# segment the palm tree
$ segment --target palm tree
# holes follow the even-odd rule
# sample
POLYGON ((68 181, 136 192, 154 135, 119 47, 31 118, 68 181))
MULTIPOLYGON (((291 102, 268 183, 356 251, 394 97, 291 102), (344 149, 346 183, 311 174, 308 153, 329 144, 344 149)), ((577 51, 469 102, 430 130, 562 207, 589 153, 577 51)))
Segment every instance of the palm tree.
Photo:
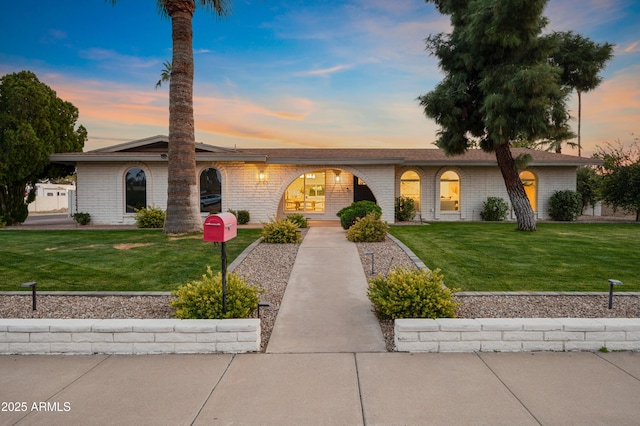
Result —
MULTIPOLYGON (((196 173, 195 138, 193 104, 193 79, 194 71, 192 21, 196 6, 196 0, 157 0, 160 15, 171 18, 173 51, 171 65, 169 97, 169 139, 168 162, 168 198, 164 234, 180 234, 202 231, 202 223, 199 200, 198 181, 196 173)), ((197 0, 198 5, 214 12, 218 17, 229 14, 231 0, 197 0)), ((110 0, 113 5, 118 0, 110 0)))
POLYGON ((161 87, 162 83, 170 82, 171 72, 171 62, 167 61, 163 62, 164 68, 161 72, 161 77, 158 81, 155 86, 156 90, 161 87))
POLYGON ((561 80, 564 85, 576 90, 578 97, 578 116, 577 143, 579 156, 581 156, 581 117, 582 93, 590 91, 598 87, 602 80, 599 73, 613 56, 613 45, 608 43, 598 44, 578 34, 569 31, 554 34, 557 39, 559 48, 551 61, 562 68, 561 80))

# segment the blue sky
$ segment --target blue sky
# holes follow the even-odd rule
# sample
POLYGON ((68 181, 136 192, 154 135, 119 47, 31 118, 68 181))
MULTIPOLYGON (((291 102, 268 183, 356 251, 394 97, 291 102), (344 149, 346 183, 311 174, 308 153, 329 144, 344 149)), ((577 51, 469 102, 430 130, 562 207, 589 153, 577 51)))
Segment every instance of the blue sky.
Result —
MULTIPOLYGON (((195 70, 194 97, 197 141, 215 145, 245 147, 277 147, 432 148, 438 126, 424 116, 415 98, 430 91, 441 78, 436 59, 424 52, 424 40, 429 34, 449 31, 449 20, 421 0, 335 0, 317 1, 291 0, 234 0, 231 15, 220 19, 203 10, 197 10, 194 19, 195 70)), ((0 75, 27 69, 80 109, 80 122, 90 131, 86 150, 168 132, 168 86, 154 90, 164 62, 171 59, 171 21, 159 17, 154 0, 120 0, 115 6, 101 0, 61 0, 53 2, 8 2, 0 18, 0 75)), ((573 30, 595 41, 616 44, 615 57, 603 73, 605 80, 597 90, 583 95, 583 146, 587 153, 606 142, 631 142, 640 132, 640 4, 633 0, 550 0, 545 15, 551 20, 547 30, 573 30)), ((571 104, 572 112, 577 116, 577 102, 571 104)))

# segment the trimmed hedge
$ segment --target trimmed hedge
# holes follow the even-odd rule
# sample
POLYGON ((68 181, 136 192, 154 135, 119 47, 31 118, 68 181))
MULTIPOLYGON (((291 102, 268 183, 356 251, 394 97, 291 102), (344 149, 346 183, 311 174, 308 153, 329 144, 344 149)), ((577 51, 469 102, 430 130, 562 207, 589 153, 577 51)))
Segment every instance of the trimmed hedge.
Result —
POLYGON ((382 216, 382 210, 378 205, 371 201, 365 200, 352 203, 351 205, 340 210, 336 214, 340 219, 341 225, 345 230, 350 228, 356 221, 356 219, 364 217, 371 213, 375 213, 378 219, 382 216))

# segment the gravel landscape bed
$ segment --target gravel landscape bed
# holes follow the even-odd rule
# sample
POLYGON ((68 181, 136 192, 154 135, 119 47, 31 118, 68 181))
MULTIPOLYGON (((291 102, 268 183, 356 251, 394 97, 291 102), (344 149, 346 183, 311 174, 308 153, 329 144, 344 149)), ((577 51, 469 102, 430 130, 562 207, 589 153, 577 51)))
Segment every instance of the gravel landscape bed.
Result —
MULTIPOLYGON (((519 318, 566 317, 581 318, 622 317, 635 318, 640 317, 640 296, 615 293, 613 309, 608 310, 608 294, 596 294, 587 295, 560 294, 556 295, 455 295, 460 304, 457 313, 459 318, 519 318)), ((0 318, 172 318, 172 311, 169 305, 170 296, 54 296, 38 295, 38 311, 32 311, 30 293, 25 291, 25 295, 0 295, 0 318)), ((261 309, 262 339, 262 352, 268 343, 297 253, 299 245, 295 244, 284 245, 260 243, 245 258, 234 271, 245 278, 249 284, 257 286, 264 291, 260 296, 261 301, 270 303, 270 307, 261 309)), ((374 274, 385 273, 393 266, 416 267, 408 255, 391 239, 381 243, 357 243, 364 271, 367 277, 371 277, 372 259, 374 274)), ((393 350, 393 321, 384 321, 380 323, 388 350, 393 350)))

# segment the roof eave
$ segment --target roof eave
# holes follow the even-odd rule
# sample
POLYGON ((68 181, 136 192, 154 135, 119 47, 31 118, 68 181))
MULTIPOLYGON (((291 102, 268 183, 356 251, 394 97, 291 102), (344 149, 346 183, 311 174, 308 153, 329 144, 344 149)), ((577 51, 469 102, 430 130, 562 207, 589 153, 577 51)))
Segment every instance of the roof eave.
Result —
POLYGON ((404 164, 405 160, 404 158, 326 158, 277 158, 267 157, 266 164, 306 165, 387 165, 404 164))
MULTIPOLYGON (((104 162, 168 162, 167 154, 161 153, 134 153, 108 153, 110 154, 88 152, 88 153, 51 154, 49 157, 51 162, 56 163, 68 164, 104 162)), ((221 155, 217 153, 202 152, 196 154, 196 161, 215 161, 238 162, 265 162, 267 157, 259 155, 233 154, 227 154, 221 155)))

